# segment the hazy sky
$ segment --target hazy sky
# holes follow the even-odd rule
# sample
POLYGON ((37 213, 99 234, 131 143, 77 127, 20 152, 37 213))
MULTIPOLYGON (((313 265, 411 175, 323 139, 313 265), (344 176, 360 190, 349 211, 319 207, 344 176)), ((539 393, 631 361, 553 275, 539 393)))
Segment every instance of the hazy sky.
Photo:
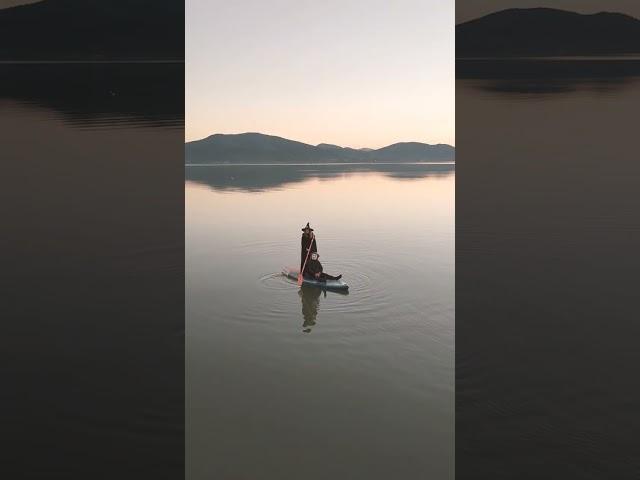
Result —
POLYGON ((314 144, 326 142, 355 147, 377 147, 401 141, 454 144, 455 93, 454 84, 454 0, 240 0, 236 1, 186 0, 186 139, 191 140, 217 133, 263 132, 314 144))
POLYGON ((456 22, 458 23, 472 19, 492 12, 509 8, 519 8, 548 7, 576 11, 582 13, 595 13, 603 11, 611 11, 625 13, 640 18, 640 0, 522 0, 456 0, 456 22))

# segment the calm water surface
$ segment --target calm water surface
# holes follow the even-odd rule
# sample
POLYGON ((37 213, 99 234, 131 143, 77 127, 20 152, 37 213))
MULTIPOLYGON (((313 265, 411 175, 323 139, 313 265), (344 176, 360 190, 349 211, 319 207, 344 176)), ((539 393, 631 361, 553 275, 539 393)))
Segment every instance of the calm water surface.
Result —
POLYGON ((410 166, 378 167, 316 166, 186 167, 186 203, 187 469, 189 478, 328 479, 453 478, 454 450, 454 166, 410 166), (347 295, 298 286, 281 275, 281 268, 299 261, 301 227, 308 221, 316 230, 320 256, 327 273, 342 274, 351 287, 347 295))
POLYGON ((636 450, 637 426, 632 424, 640 397, 635 379, 640 353, 637 344, 640 333, 637 311, 640 232, 638 209, 640 170, 638 147, 638 106, 640 102, 640 60, 601 59, 464 61, 457 64, 456 117, 458 133, 456 259, 457 296, 456 367, 456 450, 459 478, 528 479, 549 478, 637 478, 640 467, 636 450))
POLYGON ((184 471, 184 428, 183 125, 183 96, 184 68, 182 64, 74 64, 0 64, 0 130, 3 135, 0 180, 3 197, 0 213, 11 228, 3 229, 2 298, 3 378, 7 385, 1 396, 6 415, 2 430, 11 443, 2 465, 29 478, 180 478, 184 471))

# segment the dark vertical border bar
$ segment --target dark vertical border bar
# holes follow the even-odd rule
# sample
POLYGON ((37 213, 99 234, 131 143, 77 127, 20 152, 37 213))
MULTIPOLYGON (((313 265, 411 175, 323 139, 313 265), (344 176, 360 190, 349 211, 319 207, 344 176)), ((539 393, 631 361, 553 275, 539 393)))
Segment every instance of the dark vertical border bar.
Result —
MULTIPOLYGON (((637 253, 640 225, 636 202, 640 170, 637 141, 637 105, 640 98, 640 63, 637 59, 587 58, 594 44, 548 42, 548 34, 582 39, 581 33, 547 28, 545 21, 596 21, 604 31, 623 17, 607 15, 587 18, 550 11, 536 11, 537 35, 523 40, 516 25, 527 12, 513 11, 457 32, 456 136, 457 140, 456 211, 456 475, 457 479, 612 478, 637 478, 640 466, 637 450, 637 406, 640 399, 635 371, 640 363, 637 278, 640 264, 637 253), (519 36, 532 56, 539 44, 543 54, 568 48, 581 59, 508 59, 519 47, 519 36), (500 30, 500 42, 490 35, 500 30)), ((603 37, 597 47, 616 49, 613 35, 603 37)), ((602 1, 602 10, 611 10, 611 4, 602 1)), ((556 6, 568 8, 570 3, 558 1, 556 6)), ((466 3, 460 2, 459 15, 466 3)))
POLYGON ((2 361, 3 450, 0 470, 5 478, 122 478, 184 478, 184 5, 182 1, 46 1, 0 12, 1 39, 12 38, 0 46, 0 126, 3 139, 0 153, 3 228, 2 239, 2 361))

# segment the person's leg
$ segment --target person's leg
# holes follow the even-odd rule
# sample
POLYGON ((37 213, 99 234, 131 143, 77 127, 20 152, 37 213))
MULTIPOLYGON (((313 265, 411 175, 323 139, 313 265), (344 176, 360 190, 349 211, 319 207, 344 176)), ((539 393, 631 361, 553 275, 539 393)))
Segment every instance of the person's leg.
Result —
POLYGON ((343 276, 341 275, 337 276, 333 276, 328 274, 323 273, 325 279, 332 280, 338 280, 343 276))

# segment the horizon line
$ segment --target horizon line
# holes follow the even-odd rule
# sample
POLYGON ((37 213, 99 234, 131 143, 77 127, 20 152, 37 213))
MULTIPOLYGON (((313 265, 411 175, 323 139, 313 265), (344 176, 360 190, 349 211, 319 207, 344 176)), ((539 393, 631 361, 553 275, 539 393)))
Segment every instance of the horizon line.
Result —
POLYGON ((303 144, 312 147, 317 147, 322 144, 329 145, 333 145, 342 148, 349 148, 355 150, 362 150, 364 149, 377 150, 393 145, 405 143, 419 143, 431 146, 447 146, 455 149, 455 144, 443 143, 429 143, 422 141, 413 140, 407 141, 397 141, 377 148, 363 147, 356 147, 344 146, 327 142, 321 142, 317 144, 309 143, 277 135, 264 133, 255 131, 245 131, 247 132, 235 133, 214 133, 204 137, 192 140, 185 140, 184 144, 205 140, 216 135, 230 136, 239 135, 256 134, 270 137, 274 137, 303 144))

